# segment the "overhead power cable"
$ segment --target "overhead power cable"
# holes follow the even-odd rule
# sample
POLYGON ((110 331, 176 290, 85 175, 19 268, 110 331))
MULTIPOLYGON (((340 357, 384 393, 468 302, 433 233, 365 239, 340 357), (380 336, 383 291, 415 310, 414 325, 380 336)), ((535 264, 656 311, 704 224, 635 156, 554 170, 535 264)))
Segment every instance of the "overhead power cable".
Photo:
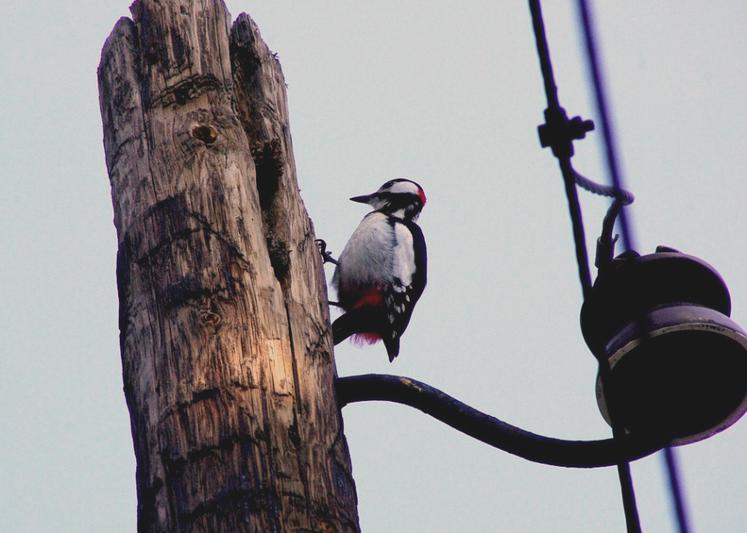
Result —
MULTIPOLYGON (((571 160, 574 153, 572 141, 584 138, 586 133, 594 128, 593 122, 576 117, 569 119, 564 109, 560 106, 542 14, 540 0, 529 0, 529 4, 537 49, 546 94, 547 108, 544 113, 546 122, 538 128, 542 146, 551 148, 553 153, 558 160, 564 182, 572 225, 577 264, 584 297, 589 298, 592 286, 588 261, 582 215, 577 193, 578 174, 573 168, 571 160)), ((637 533, 641 531, 633 484, 629 464, 622 460, 617 466, 628 533, 637 533)), ((604 356, 602 347, 598 347, 595 354, 599 363, 600 378, 606 395, 614 394, 610 374, 608 358, 604 356)), ((616 419, 615 413, 610 409, 614 439, 621 439, 624 434, 616 419)), ((613 204, 608 214, 617 215, 619 209, 613 204)), ((610 251, 615 242, 609 235, 608 248, 610 251)), ((623 191, 618 182, 613 184, 615 191, 623 191)), ((590 180, 582 179, 583 184, 597 186, 590 180)), ((603 239, 605 235, 600 240, 600 248, 604 249, 603 239)), ((605 192, 612 192, 605 187, 605 192)))
MULTIPOLYGON (((591 11, 587 0, 577 0, 585 47, 594 89, 595 100, 603 137, 606 161, 611 182, 613 187, 618 190, 623 190, 623 182, 618 159, 614 132, 609 111, 605 85, 600 63, 597 43, 591 11)), ((666 448, 665 453, 665 462, 678 525, 680 533, 689 533, 689 527, 675 455, 671 448, 666 448)), ((633 234, 625 210, 621 210, 620 217, 620 224, 624 247, 628 250, 635 250, 633 234)))

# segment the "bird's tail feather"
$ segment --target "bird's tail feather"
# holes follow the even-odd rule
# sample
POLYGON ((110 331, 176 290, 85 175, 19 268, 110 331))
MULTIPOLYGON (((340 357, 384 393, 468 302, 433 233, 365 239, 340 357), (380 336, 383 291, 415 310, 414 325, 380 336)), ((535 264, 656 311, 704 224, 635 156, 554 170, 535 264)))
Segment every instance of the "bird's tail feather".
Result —
POLYGON ((344 314, 335 320, 332 325, 334 344, 336 345, 343 341, 352 335, 359 334, 367 334, 371 333, 380 337, 376 330, 381 330, 383 325, 380 311, 370 307, 363 307, 358 309, 354 309, 344 314))
POLYGON ((390 340, 388 339, 384 339, 384 344, 386 348, 388 355, 390 363, 398 356, 400 347, 400 341, 399 336, 395 338, 390 340))

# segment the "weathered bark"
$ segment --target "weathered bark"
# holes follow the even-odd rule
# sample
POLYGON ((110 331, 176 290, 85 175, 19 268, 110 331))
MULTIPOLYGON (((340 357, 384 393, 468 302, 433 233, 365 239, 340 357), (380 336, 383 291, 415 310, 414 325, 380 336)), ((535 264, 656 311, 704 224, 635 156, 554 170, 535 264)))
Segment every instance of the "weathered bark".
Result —
POLYGON ((126 400, 129 408, 137 463, 138 531, 354 531, 359 529, 349 455, 334 394, 334 368, 325 282, 311 224, 298 192, 289 129, 284 79, 278 62, 262 40, 252 19, 242 14, 229 32, 229 15, 220 0, 140 0, 132 5, 133 20, 120 18, 102 51, 99 85, 105 147, 118 237, 117 275, 120 303, 120 338, 126 400))

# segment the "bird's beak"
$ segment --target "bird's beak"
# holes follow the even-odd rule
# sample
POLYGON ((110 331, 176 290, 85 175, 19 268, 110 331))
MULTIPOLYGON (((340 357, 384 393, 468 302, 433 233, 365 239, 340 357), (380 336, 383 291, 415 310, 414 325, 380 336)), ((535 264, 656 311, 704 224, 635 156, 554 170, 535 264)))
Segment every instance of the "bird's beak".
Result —
POLYGON ((354 202, 362 203, 367 204, 371 202, 376 197, 376 193, 365 195, 351 197, 350 200, 354 202))

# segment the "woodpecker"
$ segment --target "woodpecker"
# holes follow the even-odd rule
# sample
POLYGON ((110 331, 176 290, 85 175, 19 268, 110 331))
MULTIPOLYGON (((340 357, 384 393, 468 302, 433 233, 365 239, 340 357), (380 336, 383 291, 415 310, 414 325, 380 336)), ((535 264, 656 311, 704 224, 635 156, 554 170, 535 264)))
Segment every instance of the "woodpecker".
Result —
POLYGON ((425 239, 416 221, 427 199, 422 187, 410 179, 398 178, 385 182, 375 193, 349 198, 355 202, 369 204, 374 209, 365 216, 350 238, 339 257, 332 282, 337 291, 340 307, 346 312, 332 324, 335 345, 353 335, 358 342, 371 344, 383 340, 390 362, 399 354, 400 338, 409 323, 413 310, 425 287, 427 278, 427 261, 425 239))

